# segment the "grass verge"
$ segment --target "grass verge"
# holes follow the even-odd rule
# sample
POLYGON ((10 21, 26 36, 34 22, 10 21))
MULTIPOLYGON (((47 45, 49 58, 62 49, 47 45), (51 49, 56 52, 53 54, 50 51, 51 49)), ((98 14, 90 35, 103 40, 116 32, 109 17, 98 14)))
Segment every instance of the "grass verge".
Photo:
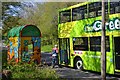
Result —
POLYGON ((41 46, 41 51, 46 52, 51 52, 53 47, 53 45, 44 45, 46 46, 41 46))

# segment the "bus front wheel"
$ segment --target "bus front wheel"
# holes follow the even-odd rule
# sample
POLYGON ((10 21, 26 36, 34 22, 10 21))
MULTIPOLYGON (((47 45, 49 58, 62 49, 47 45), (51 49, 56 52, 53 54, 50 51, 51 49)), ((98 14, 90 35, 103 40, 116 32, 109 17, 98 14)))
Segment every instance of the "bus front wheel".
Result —
POLYGON ((75 59, 75 61, 74 65, 75 69, 78 69, 83 70, 83 62, 80 58, 76 58, 78 59, 75 59))

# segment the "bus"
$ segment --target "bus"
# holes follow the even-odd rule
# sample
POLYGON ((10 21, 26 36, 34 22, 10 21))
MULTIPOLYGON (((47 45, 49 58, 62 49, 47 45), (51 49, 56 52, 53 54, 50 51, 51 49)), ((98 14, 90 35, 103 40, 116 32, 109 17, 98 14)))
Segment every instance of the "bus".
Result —
MULTIPOLYGON (((99 1, 94 1, 92 2, 85 2, 79 3, 75 5, 65 8, 59 10, 58 19, 58 30, 59 48, 59 64, 62 65, 77 68, 75 69, 88 70, 99 72, 101 71, 101 40, 102 18, 102 3, 99 1)), ((113 2, 109 0, 110 1, 105 2, 105 15, 106 13, 105 27, 106 37, 105 35, 106 51, 106 73, 111 74, 119 74, 120 72, 120 1, 116 2, 113 2)))

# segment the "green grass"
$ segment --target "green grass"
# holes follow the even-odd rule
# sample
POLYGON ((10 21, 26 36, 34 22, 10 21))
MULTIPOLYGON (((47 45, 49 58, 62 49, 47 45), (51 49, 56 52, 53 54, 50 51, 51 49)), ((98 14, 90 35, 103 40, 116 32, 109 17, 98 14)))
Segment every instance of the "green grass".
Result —
POLYGON ((41 46, 41 51, 47 52, 51 52, 53 47, 52 45, 44 45, 46 46, 41 46))

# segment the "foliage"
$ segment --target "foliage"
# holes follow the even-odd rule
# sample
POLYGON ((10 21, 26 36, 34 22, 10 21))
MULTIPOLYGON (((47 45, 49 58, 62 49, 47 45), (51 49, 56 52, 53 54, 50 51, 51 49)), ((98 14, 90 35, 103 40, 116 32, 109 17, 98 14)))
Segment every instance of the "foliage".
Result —
POLYGON ((43 11, 42 15, 40 15, 41 17, 39 21, 41 21, 37 23, 40 23, 38 25, 40 26, 40 30, 41 30, 43 36, 41 37, 43 38, 47 37, 48 41, 50 39, 56 39, 58 35, 57 32, 58 27, 57 29, 58 21, 58 10, 62 8, 67 7, 76 3, 67 2, 69 3, 65 2, 47 2, 45 3, 40 5, 40 8, 41 6, 44 8, 41 8, 43 9, 39 8, 39 11, 43 11))
POLYGON ((15 6, 19 6, 20 8, 20 2, 2 2, 2 15, 3 27, 2 25, 3 29, 3 35, 5 33, 14 26, 19 25, 18 20, 21 18, 18 16, 12 16, 17 13, 16 11, 11 9, 10 7, 11 5, 15 7, 15 6))
POLYGON ((52 45, 45 45, 41 47, 41 51, 47 52, 51 52, 53 47, 52 45))
POLYGON ((66 7, 70 6, 74 4, 77 4, 77 2, 43 2, 45 3, 37 2, 33 2, 31 3, 35 5, 35 7, 29 7, 21 6, 21 4, 26 4, 25 2, 21 3, 17 2, 19 3, 15 2, 10 2, 6 3, 3 3, 3 8, 2 6, 3 10, 3 16, 6 16, 5 10, 6 11, 10 9, 9 8, 8 6, 10 5, 22 7, 21 13, 23 9, 24 15, 22 12, 21 14, 18 12, 17 11, 18 15, 19 16, 10 16, 10 15, 8 16, 7 14, 8 18, 9 19, 4 20, 4 31, 3 31, 4 33, 8 31, 10 29, 15 26, 20 25, 32 24, 38 26, 38 27, 41 31, 43 40, 46 39, 48 40, 45 42, 48 43, 50 42, 46 42, 50 40, 51 40, 53 41, 51 42, 56 44, 57 41, 54 40, 57 40, 58 32, 57 34, 58 30, 57 32, 58 18, 58 10, 63 8, 66 7), (19 15, 21 15, 22 13, 22 16, 19 15))
POLYGON ((3 29, 3 33, 5 33, 9 31, 12 27, 17 27, 15 26, 19 25, 17 26, 24 25, 19 22, 19 20, 23 18, 31 16, 34 11, 35 11, 35 8, 32 6, 35 5, 30 3, 32 2, 23 2, 24 0, 20 2, 21 1, 14 0, 16 1, 6 2, 2 2, 2 15, 3 27, 2 25, 3 29), (30 13, 31 15, 29 15, 30 13))
POLYGON ((54 70, 48 67, 44 68, 42 67, 38 67, 38 65, 36 65, 33 63, 30 64, 26 63, 17 63, 19 64, 11 65, 7 65, 6 69, 8 69, 12 71, 12 79, 18 79, 16 80, 21 79, 19 80, 23 79, 21 80, 31 79, 29 80, 34 79, 44 79, 42 80, 46 79, 44 80, 48 79, 53 80, 53 79, 57 79, 58 77, 58 76, 54 70))

